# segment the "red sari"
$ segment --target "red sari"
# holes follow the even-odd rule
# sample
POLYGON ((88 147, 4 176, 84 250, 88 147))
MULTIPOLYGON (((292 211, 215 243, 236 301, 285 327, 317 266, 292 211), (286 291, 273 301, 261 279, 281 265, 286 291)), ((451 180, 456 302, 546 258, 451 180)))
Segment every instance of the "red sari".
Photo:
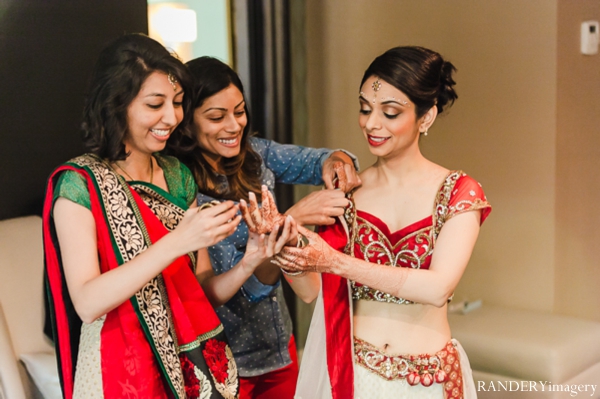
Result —
POLYGON ((52 213, 54 190, 59 174, 68 170, 77 172, 85 178, 90 196, 91 210, 96 224, 98 255, 102 274, 112 270, 132 259, 177 226, 185 210, 175 204, 169 194, 152 185, 137 184, 130 186, 104 162, 96 156, 84 155, 70 161, 53 172, 49 180, 43 216, 43 228, 46 287, 56 349, 63 396, 68 399, 94 394, 109 398, 237 398, 238 386, 237 370, 220 321, 204 294, 194 274, 195 261, 194 253, 180 257, 149 282, 130 299, 91 324, 82 323, 75 311, 67 290, 52 213))

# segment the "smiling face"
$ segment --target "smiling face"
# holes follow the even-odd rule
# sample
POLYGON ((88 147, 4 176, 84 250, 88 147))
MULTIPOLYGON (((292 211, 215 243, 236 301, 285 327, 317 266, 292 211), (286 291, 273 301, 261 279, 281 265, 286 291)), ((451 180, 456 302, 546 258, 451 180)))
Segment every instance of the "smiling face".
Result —
POLYGON ((164 149, 167 140, 183 118, 183 91, 179 83, 169 81, 167 74, 160 72, 153 72, 147 77, 140 90, 127 109, 128 131, 124 140, 127 151, 148 153, 150 154, 164 149))
POLYGON ((418 138, 423 128, 424 117, 417 119, 414 105, 405 94, 390 84, 372 75, 362 85, 359 98, 360 106, 359 124, 368 143, 372 154, 381 157, 391 156, 418 145, 418 138))
POLYGON ((242 136, 247 123, 244 98, 240 90, 235 85, 231 84, 229 86, 205 100, 201 106, 194 110, 194 124, 197 136, 205 158, 216 171, 220 171, 219 162, 222 158, 229 158, 237 156, 240 152, 242 136))

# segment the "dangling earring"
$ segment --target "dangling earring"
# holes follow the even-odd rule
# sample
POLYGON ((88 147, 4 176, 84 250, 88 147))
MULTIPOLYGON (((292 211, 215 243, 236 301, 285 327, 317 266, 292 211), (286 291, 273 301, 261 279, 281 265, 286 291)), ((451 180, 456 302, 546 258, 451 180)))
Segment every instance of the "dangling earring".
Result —
POLYGON ((429 135, 428 134, 428 130, 425 131, 421 133, 424 135, 425 136, 429 135))

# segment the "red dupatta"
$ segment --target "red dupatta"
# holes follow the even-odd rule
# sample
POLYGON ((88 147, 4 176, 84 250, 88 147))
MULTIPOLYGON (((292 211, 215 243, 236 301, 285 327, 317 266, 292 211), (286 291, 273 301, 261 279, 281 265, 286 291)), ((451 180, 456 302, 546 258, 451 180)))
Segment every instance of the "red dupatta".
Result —
MULTIPOLYGON (((204 294, 194 275, 193 255, 186 255, 179 258, 148 283, 129 300, 107 314, 99 335, 99 363, 95 367, 102 372, 100 394, 105 397, 159 397, 192 398, 200 396, 214 398, 237 398, 237 370, 220 321, 204 294)), ((58 168, 50 177, 46 197, 43 218, 46 286, 64 397, 70 399, 73 395, 77 357, 81 345, 88 345, 79 341, 83 325, 75 312, 66 287, 52 215, 54 188, 60 173, 67 170, 75 171, 85 178, 90 196, 91 210, 96 224, 99 261, 102 274, 116 268, 139 254, 174 228, 182 217, 184 210, 169 200, 169 194, 153 187, 141 184, 131 187, 105 163, 92 154, 77 158, 58 168)))
MULTIPOLYGON (((333 274, 323 273, 321 277, 326 336, 327 364, 333 399, 346 399, 354 397, 353 343, 352 328, 352 312, 348 279, 333 274)), ((324 228, 319 231, 320 236, 334 249, 343 252, 347 242, 347 235, 338 218, 335 225, 324 228)))

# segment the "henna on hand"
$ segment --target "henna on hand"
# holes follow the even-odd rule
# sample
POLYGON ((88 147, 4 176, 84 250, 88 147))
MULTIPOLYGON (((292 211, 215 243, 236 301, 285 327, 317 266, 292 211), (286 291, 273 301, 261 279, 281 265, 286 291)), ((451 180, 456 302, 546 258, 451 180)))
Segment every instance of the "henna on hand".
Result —
POLYGON ((254 193, 249 193, 249 202, 247 205, 245 201, 240 201, 240 207, 242 215, 248 226, 249 230, 258 234, 269 234, 277 223, 281 226, 285 223, 285 216, 279 213, 273 197, 266 186, 262 185, 262 207, 259 207, 256 197, 254 193))
POLYGON ((279 254, 274 257, 280 267, 288 272, 302 272, 335 273, 339 272, 342 261, 343 254, 333 249, 317 234, 309 230, 299 227, 299 231, 308 239, 308 243, 302 248, 284 247, 279 254))
POLYGON ((344 162, 338 161, 334 163, 333 168, 335 172, 336 178, 336 187, 344 192, 347 192, 347 189, 348 181, 344 165, 346 164, 342 163, 344 162))
POLYGON ((323 165, 323 181, 328 189, 338 188, 345 193, 351 192, 354 188, 359 187, 362 183, 351 157, 341 151, 334 151, 325 161, 323 165))

